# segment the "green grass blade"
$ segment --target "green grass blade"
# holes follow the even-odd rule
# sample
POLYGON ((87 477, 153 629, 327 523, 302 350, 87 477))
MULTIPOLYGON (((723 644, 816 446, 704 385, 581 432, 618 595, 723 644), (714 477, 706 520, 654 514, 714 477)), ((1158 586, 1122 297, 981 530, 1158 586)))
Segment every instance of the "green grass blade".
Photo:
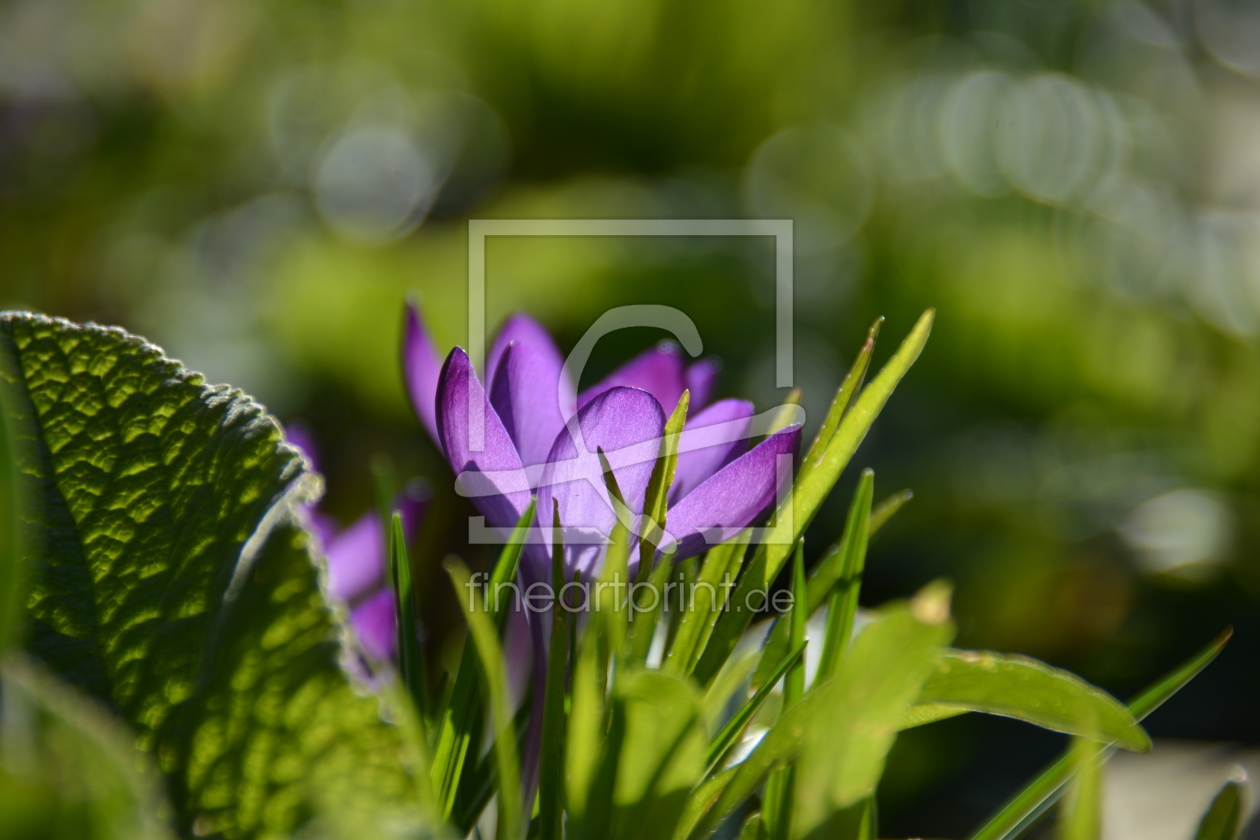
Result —
POLYGON ((1048 729, 1119 746, 1133 751, 1149 751, 1151 741, 1125 706, 1105 692, 1072 674, 1027 657, 976 651, 950 650, 941 658, 936 671, 925 684, 918 703, 1015 718, 1048 729))
MULTIPOLYGON (((735 603, 743 603, 754 590, 766 591, 780 571, 796 538, 803 533, 869 430, 894 389, 918 357, 930 333, 935 310, 927 310, 890 360, 869 385, 863 388, 819 452, 811 452, 812 460, 808 461, 799 474, 789 497, 780 507, 791 505, 791 510, 775 509, 773 538, 762 544, 736 592, 735 603)), ((754 616, 750 609, 724 612, 694 673, 702 685, 707 684, 718 671, 754 616)))
POLYGON ((850 644, 857 612, 861 582, 869 539, 874 473, 868 469, 863 471, 847 522, 843 549, 840 555, 840 574, 832 593, 824 647, 821 656, 818 680, 824 680, 834 676, 850 644))
POLYGON ((869 528, 869 532, 872 536, 878 531, 907 503, 913 499, 913 492, 908 489, 904 489, 885 498, 872 510, 869 528))
POLYGON ((395 511, 390 520, 388 551, 396 604, 399 663, 401 681, 417 710, 422 727, 427 723, 428 710, 424 661, 417 636, 418 620, 412 584, 411 572, 401 514, 395 511))
POLYGON ((802 470, 808 469, 820 459, 851 403, 864 382, 879 332, 884 320, 881 315, 869 328, 867 338, 850 369, 837 391, 821 426, 802 463, 802 470))
MULTIPOLYGON (((807 618, 815 612, 829 596, 838 591, 837 586, 844 577, 858 541, 863 510, 867 512, 869 521, 870 502, 873 490, 873 473, 867 469, 861 476, 848 512, 845 529, 840 540, 829 549, 817 565, 810 577, 807 590, 807 618)), ((765 645, 769 662, 776 662, 789 647, 788 628, 784 622, 777 621, 771 631, 765 645)), ((754 686, 760 685, 768 661, 764 657, 753 680, 754 686)), ((860 538, 867 542, 872 531, 868 524, 866 535, 860 538)), ((853 600, 856 609, 857 586, 855 581, 853 600)), ((834 669, 830 667, 823 673, 832 673, 834 669)), ((833 616, 838 620, 839 612, 832 612, 833 616)), ((831 625, 838 621, 829 621, 829 633, 831 625)))
POLYGON ((564 766, 566 728, 565 709, 568 662, 568 622, 571 617, 558 597, 565 584, 564 555, 558 499, 553 499, 552 586, 553 598, 551 630, 545 687, 539 777, 538 835, 541 840, 563 840, 564 766))
POLYGON ((1237 779, 1231 779, 1222 788, 1214 798, 1209 808, 1202 817, 1193 840, 1235 840, 1238 834, 1242 813, 1242 792, 1243 782, 1237 779))
POLYGON ((689 675, 694 667, 722 608, 724 599, 738 573, 751 533, 746 529, 730 541, 712 548, 706 555, 697 580, 689 591, 690 603, 682 613, 678 632, 664 665, 665 669, 680 675, 689 675))
POLYGON ((525 815, 520 784, 518 752, 507 690, 507 673, 496 627, 483 604, 479 588, 471 582, 467 568, 457 559, 449 558, 445 565, 468 623, 470 636, 480 663, 495 735, 493 748, 498 780, 497 840, 519 840, 523 837, 522 820, 525 815))
POLYGON ((770 673, 767 679, 728 721, 710 743, 706 756, 707 772, 712 772, 736 743, 744 730, 754 717, 771 693, 775 685, 793 666, 802 661, 803 654, 807 643, 803 642, 787 654, 770 673))
MULTIPOLYGON (((762 807, 763 820, 769 840, 788 840, 792 831, 792 802, 794 794, 796 768, 790 765, 773 772, 767 782, 762 807)), ((794 648, 804 646, 807 603, 805 595, 806 583, 803 559, 803 538, 797 544, 794 560, 791 587, 794 602, 787 617, 790 630, 790 641, 794 648)), ((785 713, 801 699, 805 690, 805 671, 803 659, 799 659, 784 676, 783 709, 785 713)))
POLYGON ((640 536, 640 563, 637 576, 639 583, 647 580, 653 567, 656 550, 659 546, 667 518, 668 494, 673 482, 677 464, 681 434, 686 421, 690 398, 689 391, 685 390, 673 412, 666 421, 660 443, 659 453, 651 474, 645 496, 644 511, 647 518, 640 536))
POLYGON ((658 624, 664 605, 664 586, 673 568, 672 553, 662 558, 652 572, 647 582, 647 588, 639 590, 633 617, 631 647, 628 660, 631 665, 643 665, 647 660, 655 637, 658 624), (646 597, 651 597, 652 601, 650 608, 644 606, 646 597))
POLYGON ((801 388, 794 388, 787 396, 772 420, 767 430, 767 436, 773 435, 798 421, 797 419, 801 400, 803 393, 801 388))
MULTIPOLYGON (((444 820, 452 819, 462 782, 476 765, 477 755, 472 746, 480 743, 484 727, 484 708, 480 686, 479 668, 475 647, 470 641, 465 643, 455 681, 443 711, 433 757, 431 779, 444 820)), ((496 617, 501 632, 509 610, 497 595, 501 586, 514 580, 528 528, 533 519, 535 503, 532 499, 529 507, 518 522, 492 573, 489 588, 489 609, 493 612, 500 607, 496 617)))
POLYGON ((1070 751, 1073 773, 1068 785, 1061 817, 1059 836, 1061 840, 1098 840, 1101 834, 1102 788, 1102 764, 1104 757, 1095 743, 1083 738, 1074 738, 1070 751))
POLYGON ((610 499, 617 514, 617 521, 612 531, 600 578, 596 585, 594 600, 598 621, 591 621, 587 635, 594 635, 600 627, 604 629, 606 647, 620 659, 624 657, 626 640, 629 634, 630 613, 628 592, 629 580, 630 524, 635 516, 626 504, 611 467, 602 449, 597 449, 610 499))
MULTIPOLYGON (((996 814, 971 836, 969 840, 1008 840, 1015 837, 1033 825, 1057 799, 1072 773, 1072 757, 1064 755, 1017 794, 996 814)), ((1227 630, 1192 658, 1143 692, 1128 705, 1129 712, 1139 722, 1165 702, 1206 667, 1220 653, 1233 631, 1227 630)), ((1105 751, 1111 748, 1098 748, 1105 751)))

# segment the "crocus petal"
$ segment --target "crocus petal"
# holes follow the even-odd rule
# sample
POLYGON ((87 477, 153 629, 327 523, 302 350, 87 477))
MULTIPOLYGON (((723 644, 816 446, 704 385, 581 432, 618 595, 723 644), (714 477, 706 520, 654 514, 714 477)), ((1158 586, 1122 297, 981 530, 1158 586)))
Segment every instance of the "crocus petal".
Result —
POLYGON ((351 609, 349 619, 361 647, 370 658, 383 663, 392 661, 396 647, 397 631, 395 598, 392 589, 385 588, 351 609))
MULTIPOLYGON (((729 539, 766 512, 774 502, 780 481, 790 477, 779 470, 780 456, 793 457, 798 449, 801 427, 795 424, 771 436, 709 478, 667 512, 666 530, 678 544, 676 559, 680 560, 704 552, 708 546, 729 539)), ((662 548, 669 548, 667 539, 662 548)))
POLYGON ((561 406, 573 407, 574 395, 563 369, 563 359, 558 355, 539 351, 534 344, 512 343, 504 350, 496 368, 490 391, 490 400, 514 443, 523 463, 526 467, 544 463, 557 437, 564 427, 566 417, 561 406))
POLYGON ((530 502, 530 490, 519 455, 499 416, 488 400, 466 353, 456 346, 448 357, 443 367, 438 386, 437 423, 443 449, 457 476, 457 487, 462 494, 470 496, 491 527, 508 528, 516 524, 530 502), (479 452, 472 449, 473 426, 481 420, 482 444, 479 452), (470 411, 470 407, 479 405, 484 409, 479 419, 470 411))
POLYGON ((695 412, 709 404, 716 392, 718 379, 721 371, 721 362, 715 357, 710 357, 696 362, 688 366, 685 373, 685 384, 690 393, 689 411, 695 412))
POLYGON ((318 457, 317 448, 314 435, 306 424, 299 419, 285 424, 285 437, 287 442, 299 450, 311 471, 321 472, 318 457))
POLYGON ((332 597, 343 602, 350 602, 382 584, 385 578, 385 545, 382 525, 378 514, 374 510, 360 517, 355 523, 330 539, 325 548, 328 565, 328 590, 332 597))
POLYGON ((436 351, 417 305, 413 302, 408 303, 405 319, 402 359, 405 380, 412 404, 420 421, 434 442, 440 445, 435 406, 438 385, 441 369, 436 351))
POLYGON ((509 346, 516 344, 528 346, 544 357, 549 367, 553 365, 558 371, 563 365, 564 359, 547 330, 531 317, 523 313, 516 313, 506 320, 497 334, 486 359, 485 382, 492 384, 503 356, 509 346))
POLYGON ((680 437, 678 460, 673 483, 670 489, 670 504, 678 502, 712 475, 748 448, 747 433, 754 410, 753 404, 744 400, 728 399, 717 402, 689 418, 680 437))
MULTIPOLYGON (((343 602, 354 602, 375 590, 385 586, 387 578, 386 542, 380 516, 376 511, 369 511, 348 528, 326 539, 325 550, 328 566, 328 591, 331 596, 343 602)), ((409 542, 414 538, 427 503, 427 495, 417 488, 408 488, 395 502, 394 508, 402 515, 405 537, 409 542)))
MULTIPOLYGON (((539 520, 545 527, 552 523, 553 499, 558 499, 568 569, 581 568, 585 574, 592 572, 595 559, 603 552, 600 538, 610 535, 617 519, 609 497, 598 452, 604 450, 629 510, 636 514, 642 512, 647 485, 657 456, 664 427, 664 415, 658 402, 646 391, 618 386, 602 393, 585 405, 561 432, 551 449, 538 491, 539 520)), ((544 531, 544 542, 550 546, 550 535, 544 531)))
POLYGON ((618 368, 602 381, 578 396, 578 408, 582 407, 599 395, 615 387, 639 388, 648 392, 656 399, 667 414, 673 411, 686 387, 682 349, 673 341, 664 341, 618 368))

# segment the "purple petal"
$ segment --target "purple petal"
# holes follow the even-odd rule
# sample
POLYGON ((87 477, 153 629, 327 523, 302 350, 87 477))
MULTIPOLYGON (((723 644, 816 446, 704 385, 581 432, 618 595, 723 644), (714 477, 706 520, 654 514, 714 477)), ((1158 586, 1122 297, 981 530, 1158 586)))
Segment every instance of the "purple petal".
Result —
POLYGON ((331 596, 340 601, 349 602, 378 587, 382 586, 386 577, 384 533, 379 515, 373 510, 362 516, 352 525, 330 539, 325 548, 328 566, 328 591, 331 596))
POLYGON ((285 425, 285 436, 288 443, 298 449, 307 463, 310 470, 316 472, 321 472, 317 452, 315 437, 306 423, 300 420, 295 420, 285 425))
POLYGON ((530 488, 518 453, 498 414, 488 400, 465 352, 457 347, 452 350, 443 367, 438 387, 437 422, 443 449, 457 476, 457 487, 462 494, 470 496, 490 527, 507 528, 515 525, 530 502, 530 488), (479 419, 481 424, 481 447, 479 451, 472 450, 474 425, 479 419), (480 418, 473 414, 470 407, 479 405, 484 409, 480 418))
POLYGON ((491 384, 491 402, 514 443, 523 463, 526 467, 544 463, 557 437, 563 430, 566 418, 565 407, 571 411, 575 400, 572 388, 563 369, 563 360, 559 355, 540 351, 534 344, 514 343, 504 349, 491 384))
POLYGON ((664 341, 618 368, 602 381, 579 395, 577 403, 579 409, 599 395, 615 387, 626 387, 642 389, 655 397, 666 414, 672 413, 686 387, 682 351, 675 342, 664 341))
POLYGON ((744 400, 728 399, 717 402, 687 420, 679 442, 679 452, 674 481, 670 490, 670 503, 675 504, 721 468, 747 449, 749 439, 747 435, 754 409, 753 404, 744 400))
MULTIPOLYGON (((386 542, 379 514, 375 511, 369 511, 348 528, 325 540, 325 551, 328 567, 328 591, 332 597, 344 602, 353 602, 379 588, 386 586, 387 578, 386 542)), ((414 538, 427 503, 427 497, 410 488, 397 499, 394 506, 402 515, 406 539, 410 542, 414 538)))
POLYGON ((326 551, 327 547, 332 544, 340 530, 339 522, 332 516, 324 514, 311 505, 305 505, 298 513, 308 530, 316 534, 322 547, 326 551))
POLYGON ((441 369, 438 360, 438 355, 423 321, 422 315, 416 302, 409 302, 405 318, 404 337, 402 352, 402 359, 405 382, 415 411, 422 424, 434 442, 439 443, 435 404, 441 369))
POLYGON ((392 590, 385 588, 350 610, 350 623, 363 650, 369 657, 379 662, 390 662, 393 658, 397 640, 397 628, 395 598, 392 590))
POLYGON ((557 370, 562 368, 564 359, 547 330, 531 317, 523 313, 516 313, 507 319, 499 330, 487 357, 485 371, 485 382, 492 384, 503 356, 509 346, 515 344, 524 345, 530 347, 544 358, 549 366, 554 365, 557 370))
MULTIPOLYGON (((610 535, 617 519, 608 494, 597 450, 602 449, 608 458, 618 485, 631 511, 636 514, 642 512, 646 490, 659 448, 664 426, 664 415, 658 402, 646 391, 619 387, 602 393, 582 408, 557 438, 549 456, 538 491, 539 522, 551 524, 553 499, 558 499, 568 568, 581 568, 588 574, 603 548, 600 538, 610 535)), ((545 533, 544 543, 550 546, 550 535, 545 533)))
POLYGON ((708 405, 716 392, 717 383, 721 370, 721 362, 715 357, 710 357, 696 362, 687 367, 685 374, 686 387, 690 392, 689 411, 696 411, 708 405))
POLYGON ((780 481, 790 479, 790 469, 781 469, 780 458, 785 455, 788 468, 798 448, 801 428, 796 424, 773 435, 705 481, 667 512, 666 530, 679 544, 676 559, 680 560, 703 552, 709 546, 729 539, 764 514, 774 502, 780 481))

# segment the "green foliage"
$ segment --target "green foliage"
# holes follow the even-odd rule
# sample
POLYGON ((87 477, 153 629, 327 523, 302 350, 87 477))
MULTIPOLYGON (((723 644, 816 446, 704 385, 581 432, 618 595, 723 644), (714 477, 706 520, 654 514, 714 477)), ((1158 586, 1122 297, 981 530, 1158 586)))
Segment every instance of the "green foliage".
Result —
POLYGON ((1243 782, 1233 778, 1225 784, 1215 797, 1199 823, 1194 840, 1236 840, 1243 812, 1242 799, 1243 782))
POLYGON ((296 453, 282 443, 280 428, 245 396, 222 387, 211 387, 139 339, 114 330, 10 313, 0 320, 0 367, 14 454, 29 511, 25 544, 29 577, 27 649, 54 671, 123 718, 165 775, 178 829, 245 837, 284 833, 318 817, 331 826, 357 820, 356 835, 371 836, 387 823, 422 824, 397 727, 383 722, 380 702, 352 684, 338 664, 340 627, 322 597, 306 534, 298 524, 296 505, 311 494, 296 453))
POLYGON ((1150 739, 1125 707, 1109 695, 1069 673, 1030 658, 984 652, 953 650, 942 656, 935 673, 927 680, 919 697, 920 705, 974 711, 1016 718, 1051 730, 1063 732, 1139 751, 1150 750, 1150 739))
MULTIPOLYGON (((388 551, 399 619, 400 672, 375 674, 377 697, 345 674, 338 660, 350 637, 325 600, 300 506, 312 498, 314 484, 270 417, 241 393, 208 386, 145 343, 121 332, 12 313, 0 321, 0 370, 7 431, 0 452, 0 526, 22 514, 25 575, 6 574, 0 594, 0 641, 16 632, 1 603, 27 585, 24 647, 42 666, 11 658, 3 667, 3 715, 34 715, 27 744, 0 726, 0 804, 31 790, 29 820, 45 820, 47 802, 83 836, 161 838, 170 833, 272 838, 298 831, 334 837, 467 835, 494 796, 497 840, 706 839, 729 822, 742 836, 783 840, 873 840, 878 834, 874 794, 898 731, 967 711, 1008 716, 1078 737, 1073 750, 975 836, 995 840, 1025 828, 1073 781, 1064 837, 1087 840, 1098 835, 1100 764, 1114 747, 1150 748, 1138 721, 1210 662, 1223 640, 1126 707, 1074 676, 1025 657, 947 649, 953 635, 949 584, 932 583, 909 601, 880 606, 857 633, 856 618, 869 538, 910 496, 904 491, 875 507, 872 471, 860 475, 841 538, 806 577, 802 533, 928 336, 930 311, 874 381, 863 387, 878 323, 841 389, 765 542, 745 565, 749 530, 680 569, 655 553, 688 404, 685 396, 670 419, 649 485, 637 577, 657 589, 651 603, 627 598, 632 519, 603 452, 599 454, 618 517, 587 614, 552 605, 547 654, 535 662, 545 690, 514 708, 504 651, 510 610, 498 588, 515 580, 534 515, 532 503, 499 557, 485 593, 457 558, 445 564, 470 633, 446 696, 425 677, 410 564, 398 515, 389 520, 388 551), (792 553, 791 606, 753 651, 747 594, 768 588, 792 553), (805 679, 806 621, 826 603, 827 627, 815 679, 805 679), (663 624, 665 582, 678 576, 703 588, 663 624), (536 797, 522 741, 541 747, 536 797), (12 770, 22 760, 35 769, 28 783, 12 770)), ((1204 822, 1214 840, 1237 823, 1237 795, 1224 790, 1204 822)), ((558 506, 552 511, 551 590, 565 586, 558 506)), ((0 562, 13 569, 17 533, 0 532, 0 562)))
MULTIPOLYGON (((796 540, 805 530, 897 385, 921 352, 930 333, 935 311, 929 310, 922 315, 912 331, 877 377, 853 399, 851 394, 862 379, 874 342, 874 330, 837 395, 817 439, 806 454, 801 471, 790 496, 773 514, 774 528, 772 537, 762 544, 742 579, 733 600, 743 603, 751 591, 766 591, 775 579, 796 540)), ((726 612, 719 621, 695 673, 702 684, 707 683, 717 672, 752 619, 752 614, 746 610, 726 612)))
POLYGON ((166 825, 171 809, 164 799, 159 776, 148 757, 136 751, 131 734, 112 717, 107 710, 49 674, 37 664, 19 655, 8 659, 0 669, 0 697, 4 721, 0 731, 0 838, 71 837, 87 840, 167 840, 173 836, 166 825))
MULTIPOLYGON (((1051 765, 1010 800, 1006 805, 971 836, 969 840, 1005 840, 1016 837, 1033 825, 1060 796, 1074 769, 1073 756, 1065 755, 1051 765)), ((1143 692, 1128 705, 1128 710, 1135 720, 1140 721, 1169 699, 1215 659, 1229 639, 1232 631, 1228 630, 1197 654, 1143 692)), ((1094 749, 1105 752, 1110 748, 1095 745, 1094 749)))

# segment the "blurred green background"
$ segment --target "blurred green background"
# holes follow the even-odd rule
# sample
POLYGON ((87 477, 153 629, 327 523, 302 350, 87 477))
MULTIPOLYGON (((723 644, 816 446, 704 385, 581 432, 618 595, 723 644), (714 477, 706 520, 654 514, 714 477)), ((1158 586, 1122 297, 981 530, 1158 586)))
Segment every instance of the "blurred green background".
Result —
MULTIPOLYGON (((962 644, 1043 656, 1125 696, 1232 623, 1239 633, 1219 664, 1149 722, 1154 735, 1260 741, 1254 707, 1260 650, 1260 485, 1260 12, 1245 4, 981 0, 949 2, 710 2, 706 0, 248 3, 243 0, 21 0, 0 5, 0 296, 4 305, 123 326, 148 337, 194 368, 253 393, 283 420, 307 420, 322 446, 330 509, 347 521, 371 507, 370 457, 385 452, 405 475, 427 475, 439 496, 423 540, 431 556, 465 547, 464 505, 405 402, 396 358, 403 296, 418 290, 443 348, 466 340, 467 218, 792 218, 796 224, 795 347, 797 381, 816 424, 871 320, 887 315, 878 363, 928 305, 940 310, 933 338, 853 464, 874 467, 882 494, 910 486, 917 498, 874 543, 865 601, 901 596, 938 575, 954 578, 962 644)), ((487 248, 487 305, 492 323, 519 308, 535 313, 568 348, 609 305, 662 302, 685 310, 725 366, 722 394, 774 404, 773 257, 768 240, 503 239, 487 248)), ((887 833, 960 835, 1061 745, 1057 738, 1011 722, 963 717, 903 736, 881 794, 887 833)), ((661 336, 635 329, 601 343, 586 382, 661 336)), ((851 475, 809 535, 814 556, 838 533, 851 475)), ((438 629, 454 607, 435 574, 427 605, 438 629)))

